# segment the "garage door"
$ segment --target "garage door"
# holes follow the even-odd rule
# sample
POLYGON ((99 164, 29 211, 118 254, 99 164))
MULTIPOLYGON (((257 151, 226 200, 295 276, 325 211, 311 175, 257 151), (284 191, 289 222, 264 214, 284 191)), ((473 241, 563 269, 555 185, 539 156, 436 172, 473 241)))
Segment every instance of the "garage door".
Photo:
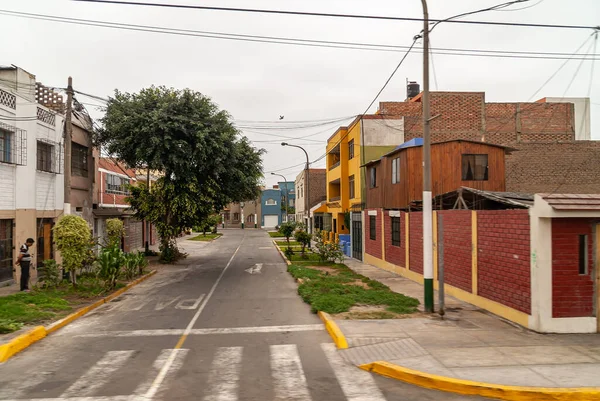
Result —
POLYGON ((264 218, 264 227, 270 228, 272 227, 276 227, 278 224, 278 216, 276 215, 265 215, 264 218))

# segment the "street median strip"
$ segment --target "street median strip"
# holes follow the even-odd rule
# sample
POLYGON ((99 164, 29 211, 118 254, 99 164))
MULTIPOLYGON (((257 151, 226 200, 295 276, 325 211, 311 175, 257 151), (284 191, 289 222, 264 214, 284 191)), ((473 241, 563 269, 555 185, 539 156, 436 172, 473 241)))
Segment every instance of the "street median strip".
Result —
POLYGON ((475 395, 511 401, 585 401, 600 400, 600 388, 555 388, 512 386, 479 382, 446 377, 427 373, 407 368, 384 361, 379 361, 358 366, 361 369, 387 377, 395 379, 411 384, 426 388, 466 395, 475 395))
POLYGON ((92 304, 82 308, 60 320, 53 323, 46 327, 42 326, 38 326, 4 344, 0 344, 0 363, 6 362, 9 358, 52 333, 81 317, 105 303, 109 302, 129 289, 154 275, 158 271, 154 270, 149 273, 133 281, 124 287, 92 304))
POLYGON ((328 313, 323 312, 319 310, 318 314, 321 319, 324 323, 326 329, 332 338, 338 349, 347 349, 348 345, 345 337, 342 332, 338 326, 328 313))

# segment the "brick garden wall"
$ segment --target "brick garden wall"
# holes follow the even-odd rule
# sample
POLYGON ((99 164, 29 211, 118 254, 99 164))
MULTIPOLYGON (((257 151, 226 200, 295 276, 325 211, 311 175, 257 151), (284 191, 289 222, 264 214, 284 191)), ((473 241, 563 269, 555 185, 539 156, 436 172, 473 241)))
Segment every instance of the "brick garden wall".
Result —
POLYGON ((423 274, 423 235, 422 230, 423 224, 422 220, 423 218, 422 212, 414 212, 408 214, 409 218, 409 270, 423 274))
POLYGON ((390 263, 400 266, 405 267, 406 257, 406 240, 405 225, 407 214, 403 212, 400 213, 400 246, 392 245, 392 219, 389 214, 389 211, 385 211, 385 260, 390 263))
POLYGON ((364 242, 365 246, 365 252, 371 255, 380 259, 382 258, 382 244, 381 227, 382 217, 381 210, 375 209, 371 209, 377 211, 377 215, 375 216, 376 224, 376 240, 371 240, 370 237, 370 217, 373 217, 368 215, 368 210, 364 210, 365 234, 364 242))
POLYGON ((594 315, 593 253, 593 244, 592 225, 589 219, 574 218, 552 219, 552 314, 554 318, 569 317, 588 317, 594 315), (587 274, 579 274, 579 238, 581 234, 588 234, 588 256, 589 266, 587 274))
POLYGON ((443 235, 444 249, 444 275, 446 283, 469 292, 472 292, 472 254, 471 250, 472 246, 472 212, 469 210, 451 210, 447 211, 438 211, 438 219, 442 216, 444 231, 443 235))
POLYGON ((528 210, 505 210, 501 211, 477 211, 478 243, 478 295, 500 303, 529 314, 531 313, 530 236, 530 226, 528 210))

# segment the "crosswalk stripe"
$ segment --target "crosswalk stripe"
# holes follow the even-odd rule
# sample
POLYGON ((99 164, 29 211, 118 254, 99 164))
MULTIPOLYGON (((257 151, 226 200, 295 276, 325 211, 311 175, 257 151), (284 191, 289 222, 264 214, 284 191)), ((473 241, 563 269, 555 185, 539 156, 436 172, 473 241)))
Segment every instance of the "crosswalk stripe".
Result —
POLYGON ((333 371, 348 401, 385 401, 385 398, 379 389, 371 374, 356 367, 345 363, 338 354, 334 344, 330 343, 323 343, 321 347, 326 356, 333 371))
POLYGON ((311 399, 296 344, 287 344, 285 345, 274 345, 270 346, 271 365, 271 369, 274 381, 275 401, 282 401, 286 400, 293 401, 310 401, 311 399))
POLYGON ((135 351, 131 350, 125 351, 109 351, 103 357, 64 392, 60 398, 81 397, 90 396, 94 392, 108 382, 111 374, 118 370, 133 355, 135 351))
POLYGON ((203 401, 238 401, 238 396, 237 392, 240 373, 243 347, 220 347, 217 351, 214 359, 211 365, 208 381, 208 392, 203 401))
POLYGON ((167 377, 172 376, 180 369, 183 364, 183 361, 189 350, 187 349, 163 349, 155 360, 152 367, 146 377, 145 381, 138 385, 133 394, 136 396, 140 396, 145 395, 150 388, 154 380, 168 359, 170 354, 174 351, 176 352, 175 359, 167 373, 167 377))

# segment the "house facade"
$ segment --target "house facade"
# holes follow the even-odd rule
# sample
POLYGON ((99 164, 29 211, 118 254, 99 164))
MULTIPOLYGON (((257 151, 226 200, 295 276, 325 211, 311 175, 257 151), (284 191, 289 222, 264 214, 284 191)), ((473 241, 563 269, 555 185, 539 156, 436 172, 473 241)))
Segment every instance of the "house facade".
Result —
POLYGON ((261 200, 259 197, 258 199, 241 202, 231 202, 221 213, 222 228, 258 228, 261 217, 261 200))
MULTIPOLYGON (((63 146, 63 132, 64 118, 62 114, 38 102, 38 88, 35 75, 17 67, 0 67, 0 282, 19 280, 19 269, 13 269, 19 247, 29 237, 36 239, 32 263, 37 264, 54 256, 50 229, 58 217, 63 213, 64 203, 63 146)), ((53 93, 46 96, 46 102, 57 104, 62 102, 59 96, 53 93)), ((36 271, 32 270, 32 279, 35 279, 36 271)))
POLYGON ((282 224, 282 193, 280 188, 277 185, 270 189, 264 189, 261 194, 261 209, 262 213, 261 218, 261 228, 272 229, 282 224))
POLYGON ((297 176, 295 180, 295 191, 296 195, 295 210, 295 218, 297 222, 302 222, 306 226, 312 228, 315 226, 311 216, 306 208, 306 198, 308 195, 308 200, 309 210, 317 204, 326 200, 326 169, 309 169, 309 185, 310 183, 309 193, 307 193, 306 178, 306 170, 302 170, 297 176))
POLYGON ((295 212, 297 204, 296 200, 296 196, 295 183, 290 181, 291 182, 278 182, 278 186, 280 190, 281 194, 281 219, 280 223, 296 220, 295 212))

